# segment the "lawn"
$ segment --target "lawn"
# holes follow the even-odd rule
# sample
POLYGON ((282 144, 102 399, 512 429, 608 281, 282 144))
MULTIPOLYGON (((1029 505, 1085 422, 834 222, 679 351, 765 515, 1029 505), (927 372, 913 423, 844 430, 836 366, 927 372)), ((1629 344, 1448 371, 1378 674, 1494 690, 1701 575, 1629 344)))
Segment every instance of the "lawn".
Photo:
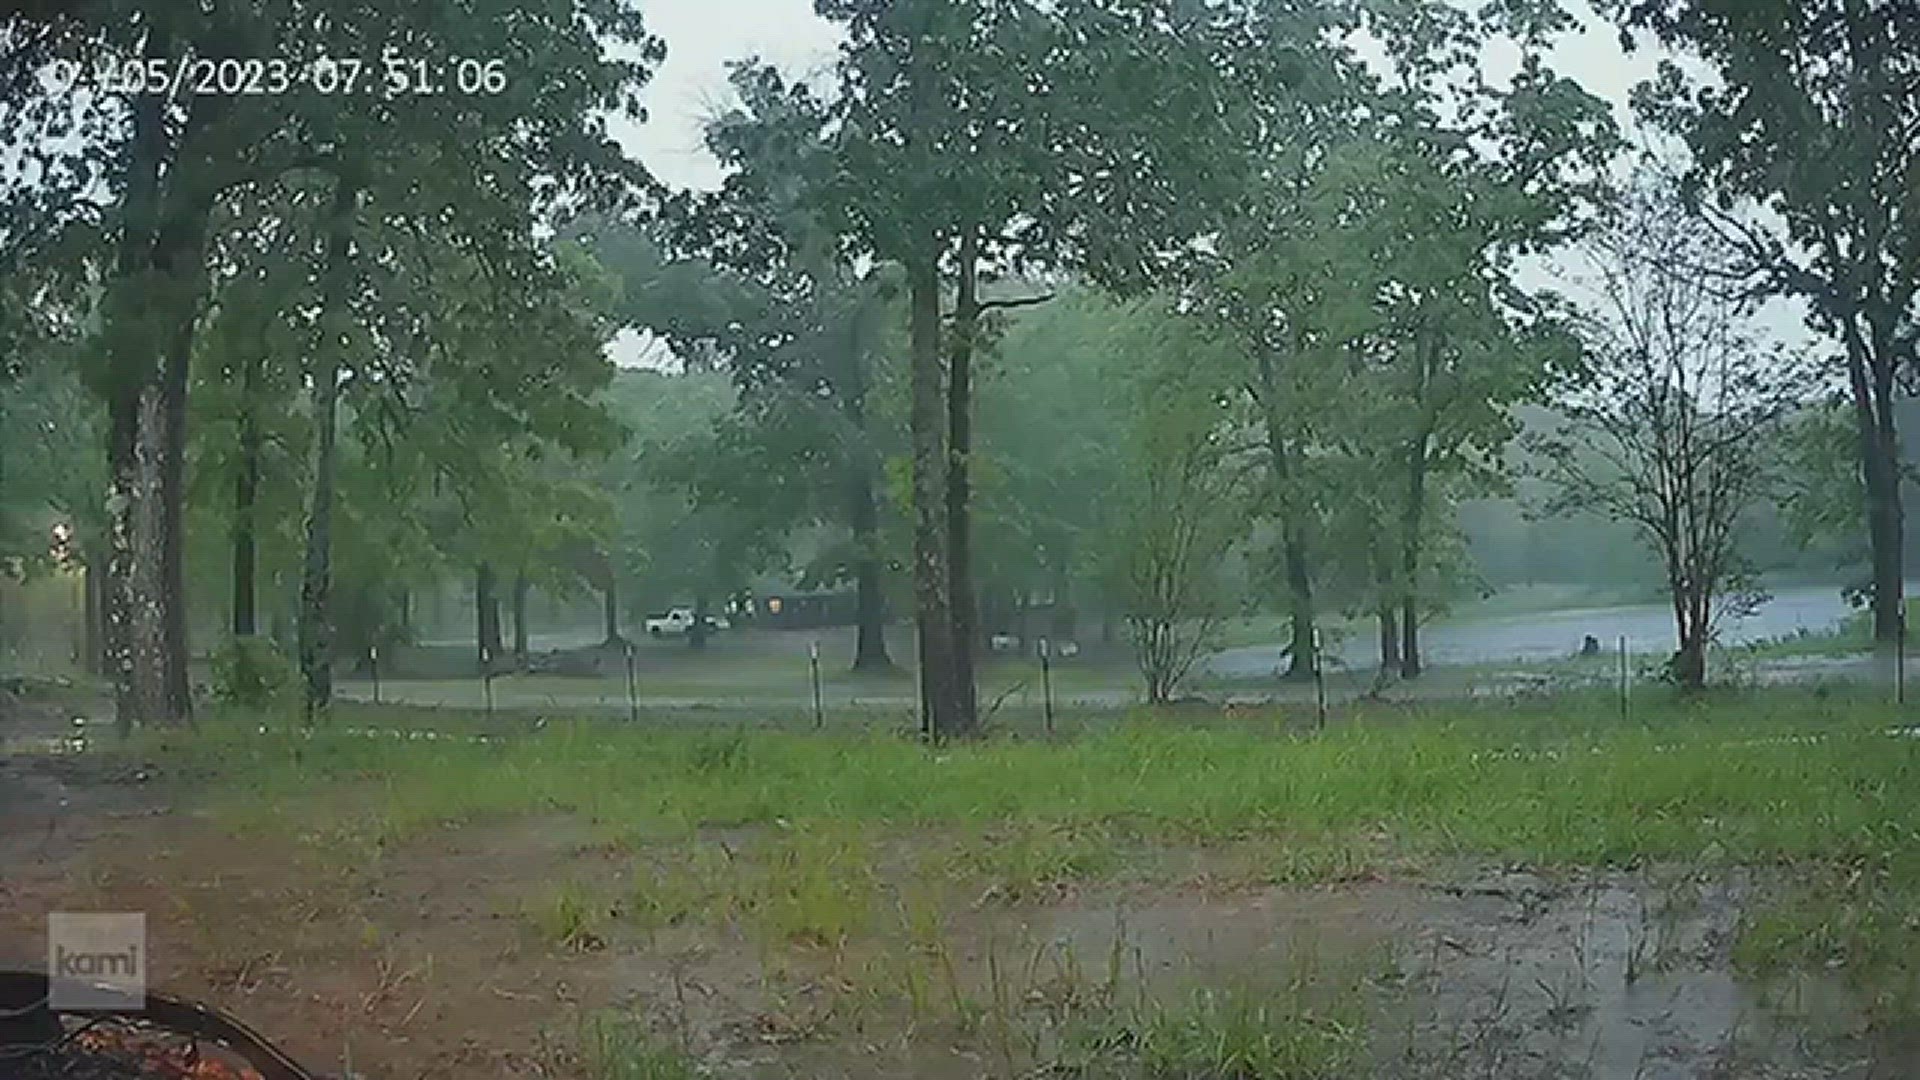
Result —
MULTIPOLYGON (((1734 651, 1749 658, 1762 659, 1797 657, 1841 657, 1863 655, 1873 650, 1872 619, 1870 612, 1856 612, 1846 618, 1838 628, 1827 632, 1803 631, 1740 647, 1734 651)), ((1920 613, 1920 602, 1909 598, 1906 602, 1908 625, 1912 627, 1916 613, 1920 613)))
MULTIPOLYGON (((147 734, 88 756, 156 773, 192 814, 167 818, 165 838, 103 839, 46 894, 88 889, 126 904, 130 882, 181 876, 165 926, 197 944, 183 976, 273 1018, 270 970, 317 972, 377 1020, 342 1034, 394 1075, 429 1075, 472 1047, 435 1039, 424 1001, 472 1012, 527 998, 485 1043, 538 1043, 548 1073, 598 1078, 768 1075, 1245 1078, 1486 1075, 1513 1046, 1562 1064, 1632 1031, 1644 1054, 1734 1070, 1807 1052, 1909 1061, 1920 939, 1920 740, 1897 736, 1890 706, 1833 692, 1730 692, 1689 701, 1649 688, 1628 725, 1605 693, 1497 705, 1373 703, 1337 708, 1322 732, 1304 710, 1071 713, 1048 739, 1024 716, 984 742, 927 749, 880 722, 810 731, 740 710, 635 725, 353 706, 313 731, 255 716, 210 716, 195 733, 147 734), (1736 1024, 1678 1007, 1642 1016, 1648 982, 1686 999, 1715 987, 1743 1003, 1736 1024), (1811 980, 1845 1002, 1839 1023, 1789 1003, 1811 980)), ((313 1024, 311 1006, 287 1002, 287 1024, 313 1024)))

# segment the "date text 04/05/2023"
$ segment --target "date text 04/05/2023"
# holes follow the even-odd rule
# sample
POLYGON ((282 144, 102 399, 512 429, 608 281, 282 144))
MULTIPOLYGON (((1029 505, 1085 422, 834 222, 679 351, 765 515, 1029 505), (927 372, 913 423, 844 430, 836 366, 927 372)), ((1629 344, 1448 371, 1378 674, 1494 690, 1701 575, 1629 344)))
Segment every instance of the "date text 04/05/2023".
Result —
POLYGON ((307 61, 278 57, 150 57, 108 61, 87 65, 71 60, 51 61, 45 74, 52 90, 65 91, 86 87, 99 92, 120 95, 218 95, 249 96, 312 92, 326 95, 371 93, 391 96, 452 93, 491 96, 506 91, 509 81, 505 60, 457 57, 432 58, 409 56, 391 50, 372 61, 354 57, 323 57, 307 61))

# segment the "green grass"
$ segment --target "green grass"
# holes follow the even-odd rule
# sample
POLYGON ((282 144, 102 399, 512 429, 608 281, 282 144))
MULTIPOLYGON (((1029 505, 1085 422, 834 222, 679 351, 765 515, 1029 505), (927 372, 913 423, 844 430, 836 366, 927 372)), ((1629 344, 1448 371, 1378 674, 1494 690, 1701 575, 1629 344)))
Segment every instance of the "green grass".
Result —
POLYGON ((581 1042, 587 1075, 596 1080, 697 1080, 706 1075, 689 1056, 678 1050, 664 1046, 637 1020, 616 1013, 593 1017, 585 1026, 581 1042))
MULTIPOLYGON (((1819 632, 1802 630, 1795 633, 1745 645, 1730 651, 1738 655, 1754 659, 1772 659, 1792 657, 1842 657, 1866 654, 1873 650, 1872 619, 1870 612, 1857 612, 1846 617, 1835 630, 1819 632)), ((1916 615, 1920 615, 1920 600, 1908 599, 1906 603, 1909 626, 1913 626, 1916 615)))
MULTIPOLYGON (((1920 745, 1881 734, 1894 718, 1890 707, 1843 696, 1775 692, 1734 694, 1662 706, 1649 688, 1636 707, 1658 721, 1623 727, 1605 695, 1499 708, 1446 705, 1344 711, 1320 738, 1286 736, 1259 718, 1196 728, 1145 714, 1063 744, 999 741, 934 750, 883 734, 716 733, 573 721, 489 742, 366 739, 332 732, 258 734, 248 725, 208 721, 197 736, 148 738, 130 750, 221 775, 216 795, 232 821, 260 828, 359 827, 386 843, 429 828, 490 816, 556 811, 577 814, 637 842, 700 828, 826 822, 899 828, 964 826, 1180 840, 1263 836, 1315 840, 1380 829, 1412 851, 1587 864, 1692 857, 1709 848, 1749 863, 1809 857, 1879 858, 1920 822, 1920 801, 1905 797, 1920 776, 1920 745), (1797 732, 1821 732, 1819 743, 1725 744, 1797 732), (1508 750, 1559 754, 1558 758, 1501 755, 1508 750), (320 798, 330 788, 351 797, 320 798)), ((450 736, 461 730, 449 713, 433 719, 450 736)))
POLYGON ((1806 971, 1837 977, 1864 1002, 1868 1022, 1881 1033, 1913 1042, 1920 1017, 1920 884, 1920 852, 1909 846, 1887 859, 1843 861, 1827 865, 1800 867, 1794 886, 1743 920, 1734 954, 1736 969, 1752 977, 1778 981, 1806 971))
POLYGON ((570 951, 589 951, 604 945, 604 928, 609 916, 609 906, 590 889, 576 882, 563 883, 551 896, 527 910, 526 917, 546 941, 570 951))
POLYGON ((1664 603, 1666 598, 1658 586, 1621 584, 1611 586, 1541 583, 1532 585, 1512 585, 1502 588, 1490 596, 1464 599, 1454 604, 1448 612, 1448 619, 1463 621, 1505 618, 1573 609, 1602 608, 1664 603))
MULTIPOLYGON (((1832 691, 1724 691, 1690 700, 1647 686, 1628 725, 1604 692, 1504 705, 1366 706, 1339 710, 1324 735, 1294 735, 1273 715, 1201 724, 1142 711, 1058 742, 1003 739, 932 749, 889 733, 706 730, 600 722, 488 725, 450 713, 429 713, 440 740, 365 738, 323 728, 308 736, 214 716, 195 734, 144 735, 120 750, 169 771, 207 775, 205 798, 228 824, 336 849, 353 864, 373 865, 393 844, 443 827, 557 813, 575 816, 634 856, 636 870, 622 897, 563 886, 528 916, 553 947, 584 948, 607 932, 612 909, 637 930, 724 919, 746 926, 767 947, 834 954, 888 917, 879 868, 888 842, 907 837, 921 861, 917 878, 965 885, 982 899, 1029 900, 1125 869, 1131 851, 1206 846, 1245 856, 1240 881, 1288 883, 1346 878, 1396 865, 1491 859, 1545 866, 1782 867, 1792 892, 1751 913, 1738 940, 1741 969, 1760 976, 1839 967, 1873 989, 1877 1010, 1895 1027, 1920 1013, 1920 740, 1886 734, 1901 718, 1888 703, 1832 691), (729 837, 723 858, 696 837, 729 837), (490 742, 453 738, 487 730, 490 742)), ((1304 1076, 1278 1048, 1234 1076, 1304 1076)), ((922 1000, 942 994, 938 965, 897 982, 922 1000)), ((1162 1046, 1182 1047, 1179 1021, 1154 1029, 1162 1046)), ((423 713, 386 710, 384 723, 419 722, 423 713)), ((1238 1022, 1231 1008, 1207 1021, 1230 1030, 1238 1022)))
POLYGON ((1352 1075, 1366 1048, 1365 1017, 1359 980, 1350 974, 1331 979, 1296 960, 1283 977, 1199 988, 1167 1002, 1149 999, 1109 1011, 1074 1033, 1054 1074, 1088 1078, 1138 1078, 1142 1080, 1314 1080, 1352 1075))

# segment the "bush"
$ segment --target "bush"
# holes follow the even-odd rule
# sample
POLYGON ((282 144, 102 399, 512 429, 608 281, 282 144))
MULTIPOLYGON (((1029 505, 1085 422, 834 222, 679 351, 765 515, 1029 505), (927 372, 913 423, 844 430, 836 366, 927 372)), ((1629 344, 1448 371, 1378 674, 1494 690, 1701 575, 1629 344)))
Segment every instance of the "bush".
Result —
POLYGON ((282 703, 298 684, 297 671, 292 661, 269 640, 262 638, 232 640, 214 652, 211 658, 212 692, 217 701, 249 708, 271 708, 282 703))

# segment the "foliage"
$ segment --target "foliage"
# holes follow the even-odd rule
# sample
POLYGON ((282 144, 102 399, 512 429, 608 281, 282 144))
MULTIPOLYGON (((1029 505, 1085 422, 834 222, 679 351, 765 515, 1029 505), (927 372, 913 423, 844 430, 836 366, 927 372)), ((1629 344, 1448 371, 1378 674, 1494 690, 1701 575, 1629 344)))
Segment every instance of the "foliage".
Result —
POLYGON ((1865 498, 1862 506, 1872 557, 1876 639, 1888 646, 1899 633, 1903 548, 1896 385, 1910 373, 1920 328, 1920 120, 1920 12, 1905 4, 1862 4, 1844 0, 1690 0, 1684 4, 1613 0, 1604 6, 1629 28, 1646 30, 1696 65, 1663 60, 1656 79, 1636 89, 1635 109, 1649 124, 1684 141, 1691 165, 1683 180, 1706 225, 1738 253, 1725 280, 1751 297, 1789 297, 1807 305, 1810 324, 1834 342, 1856 428, 1865 498))
POLYGON ((1782 502, 1791 537, 1804 546, 1824 545, 1835 564, 1842 567, 1860 566, 1869 552, 1866 539, 1857 528, 1865 513, 1867 494, 1860 461, 1858 429, 1847 402, 1838 399, 1818 402, 1790 417, 1781 434, 1784 481, 1782 502))
POLYGON ((224 643, 213 651, 210 657, 210 679, 215 700, 244 709, 271 712, 289 704, 298 685, 298 672, 292 660, 271 641, 260 638, 235 638, 224 643))
POLYGON ((1743 305, 1723 298, 1710 275, 1716 253, 1693 216, 1665 190, 1641 189, 1610 231, 1593 242, 1594 311, 1588 326, 1588 357, 1581 380, 1561 405, 1567 424, 1560 434, 1537 438, 1534 449, 1544 458, 1542 475, 1556 486, 1548 510, 1595 512, 1636 525, 1662 558, 1676 619, 1675 679, 1695 689, 1704 683, 1706 651, 1722 618, 1751 611, 1761 599, 1750 563, 1740 548, 1740 529, 1758 505, 1774 496, 1779 481, 1775 435, 1804 392, 1805 381, 1784 357, 1754 344, 1743 305))
POLYGON ((1116 385, 1130 400, 1131 423, 1125 433, 1127 476, 1121 485, 1113 534, 1107 539, 1111 588, 1122 609, 1150 703, 1166 703, 1196 662, 1217 646, 1221 623, 1240 607, 1228 584, 1223 565, 1233 545, 1245 536, 1249 491, 1245 455, 1237 453, 1225 395, 1212 379, 1219 366, 1204 357, 1208 345, 1196 335, 1193 324, 1150 306, 1138 309, 1118 340, 1116 385))
POLYGON ((52 558, 51 529, 62 522, 73 530, 74 556, 98 550, 105 530, 104 510, 99 497, 105 486, 95 451, 102 425, 98 407, 78 380, 72 362, 75 343, 44 343, 0 391, 0 576, 17 569, 31 572, 47 568, 52 558))

